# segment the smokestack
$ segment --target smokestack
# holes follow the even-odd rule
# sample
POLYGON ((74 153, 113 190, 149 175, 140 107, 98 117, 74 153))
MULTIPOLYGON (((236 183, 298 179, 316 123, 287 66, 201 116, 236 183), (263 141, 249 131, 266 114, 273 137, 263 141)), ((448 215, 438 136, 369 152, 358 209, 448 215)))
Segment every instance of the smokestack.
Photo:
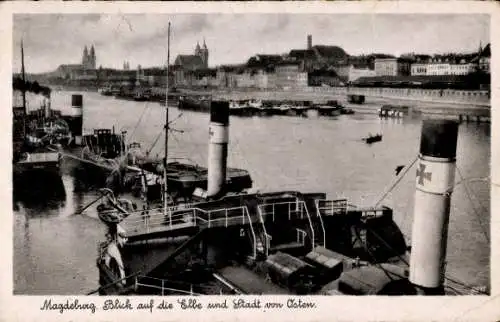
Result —
POLYGON ((227 156, 228 152, 227 148, 228 144, 229 127, 229 103, 221 101, 212 101, 210 109, 209 141, 208 158, 208 178, 207 197, 216 197, 222 193, 226 179, 226 174, 227 156))
POLYGON ((312 35, 308 35, 307 38, 307 49, 310 50, 312 49, 312 35))
POLYGON ((417 165, 415 202, 414 211, 414 219, 412 231, 412 241, 409 281, 416 286, 418 294, 444 294, 444 288, 445 260, 447 244, 449 216, 451 195, 454 183, 458 129, 458 122, 446 120, 424 120, 422 128, 419 161, 417 165))
POLYGON ((71 98, 71 111, 69 116, 67 120, 68 122, 69 128, 74 138, 74 142, 77 146, 82 144, 82 139, 83 117, 83 96, 80 94, 73 94, 71 98))

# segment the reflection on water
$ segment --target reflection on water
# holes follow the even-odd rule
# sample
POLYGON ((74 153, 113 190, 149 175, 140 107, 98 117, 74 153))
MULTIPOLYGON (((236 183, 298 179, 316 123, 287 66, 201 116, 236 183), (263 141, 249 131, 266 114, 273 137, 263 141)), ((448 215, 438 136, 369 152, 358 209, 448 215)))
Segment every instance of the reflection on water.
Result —
MULTIPOLYGON (((379 119, 375 114, 355 114, 329 118, 299 118, 295 117, 243 118, 231 117, 228 166, 248 169, 253 179, 255 190, 265 191, 286 190, 300 190, 306 192, 326 192, 329 198, 346 197, 355 204, 372 205, 394 178, 396 167, 412 161, 418 152, 421 124, 420 120, 379 119), (383 133, 383 141, 370 145, 365 144, 360 140, 369 133, 383 133)), ((83 294, 98 287, 98 273, 95 265, 97 243, 104 238, 105 227, 98 219, 93 205, 80 216, 74 213, 98 197, 94 182, 72 162, 64 161, 62 178, 63 195, 56 198, 42 198, 35 204, 32 199, 22 200, 16 195, 14 214, 14 289, 16 294, 83 294)), ((468 284, 485 285, 489 284, 489 244, 484 234, 489 231, 490 209, 489 180, 472 180, 467 184, 456 185, 452 198, 447 259, 447 273, 468 284)), ((84 93, 84 128, 112 128, 129 131, 129 142, 140 142, 147 148, 153 146, 152 154, 163 154, 163 144, 152 145, 162 129, 165 112, 158 104, 118 100, 93 93, 84 93), (141 126, 136 125, 141 118, 141 126)), ((488 178, 490 174, 490 125, 462 124, 459 129, 457 152, 457 166, 466 178, 488 178)), ((185 112, 172 126, 185 133, 174 133, 169 139, 169 157, 187 157, 202 165, 206 165, 208 136, 208 114, 185 112)), ((394 218, 409 241, 411 237, 411 228, 415 187, 413 169, 386 198, 382 203, 394 209, 394 218)), ((52 106, 66 108, 70 101, 70 93, 55 93, 52 106)), ((172 120, 181 113, 173 107, 169 113, 172 120)))

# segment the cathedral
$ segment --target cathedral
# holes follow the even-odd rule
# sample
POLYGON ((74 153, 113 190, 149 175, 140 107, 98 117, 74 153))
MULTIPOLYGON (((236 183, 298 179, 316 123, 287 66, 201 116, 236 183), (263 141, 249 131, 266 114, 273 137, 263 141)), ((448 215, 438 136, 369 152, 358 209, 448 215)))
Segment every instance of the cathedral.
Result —
POLYGON ((90 54, 88 51, 87 46, 84 47, 82 59, 82 65, 84 69, 96 69, 96 58, 94 46, 92 45, 90 50, 90 54))
POLYGON ((178 55, 175 60, 174 65, 178 66, 185 70, 193 70, 208 69, 208 63, 209 51, 204 40, 202 48, 198 42, 195 48, 194 55, 178 55))
POLYGON ((205 42, 205 39, 203 42, 203 46, 201 49, 199 43, 197 43, 195 50, 195 56, 196 56, 200 57, 203 63, 204 68, 208 68, 208 58, 209 52, 205 42))

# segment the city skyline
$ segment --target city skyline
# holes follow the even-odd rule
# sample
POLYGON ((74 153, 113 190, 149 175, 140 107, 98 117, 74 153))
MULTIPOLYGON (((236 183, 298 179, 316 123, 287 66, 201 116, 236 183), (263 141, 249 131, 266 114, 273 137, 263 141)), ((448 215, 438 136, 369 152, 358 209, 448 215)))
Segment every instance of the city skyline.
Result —
POLYGON ((179 14, 175 15, 159 14, 36 14, 15 14, 13 22, 13 72, 20 71, 20 40, 24 40, 26 71, 30 73, 50 72, 62 64, 80 64, 83 46, 92 44, 96 47, 97 66, 121 69, 124 61, 128 61, 133 70, 139 64, 145 67, 162 66, 166 63, 167 29, 168 20, 172 22, 171 53, 171 65, 178 54, 192 54, 197 42, 203 43, 205 38, 210 53, 209 66, 244 63, 250 57, 256 54, 282 54, 294 49, 306 49, 306 36, 311 33, 313 45, 333 45, 341 47, 350 55, 377 53, 398 55, 410 52, 429 54, 452 52, 477 52, 480 43, 484 46, 490 42, 490 29, 489 16, 484 14, 281 14, 179 14))

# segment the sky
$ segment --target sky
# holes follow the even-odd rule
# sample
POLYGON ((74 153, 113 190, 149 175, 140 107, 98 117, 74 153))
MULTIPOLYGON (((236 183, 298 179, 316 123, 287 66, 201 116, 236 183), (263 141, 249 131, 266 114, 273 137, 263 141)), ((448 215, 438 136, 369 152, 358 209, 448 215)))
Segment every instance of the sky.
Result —
POLYGON ((124 61, 129 61, 133 70, 139 64, 144 67, 163 66, 167 59, 167 23, 171 21, 171 64, 178 54, 193 54, 196 43, 206 41, 209 51, 209 66, 214 67, 223 64, 234 64, 243 63, 254 54, 281 54, 293 49, 306 49, 307 34, 312 34, 313 45, 334 45, 342 47, 348 54, 384 53, 398 55, 409 52, 427 53, 462 52, 477 52, 480 42, 484 45, 490 42, 490 29, 489 16, 482 14, 283 14, 218 14, 17 14, 13 17, 13 71, 20 71, 20 42, 23 37, 24 44, 26 72, 33 73, 53 71, 61 64, 81 64, 83 46, 95 45, 98 66, 121 69, 124 61))

